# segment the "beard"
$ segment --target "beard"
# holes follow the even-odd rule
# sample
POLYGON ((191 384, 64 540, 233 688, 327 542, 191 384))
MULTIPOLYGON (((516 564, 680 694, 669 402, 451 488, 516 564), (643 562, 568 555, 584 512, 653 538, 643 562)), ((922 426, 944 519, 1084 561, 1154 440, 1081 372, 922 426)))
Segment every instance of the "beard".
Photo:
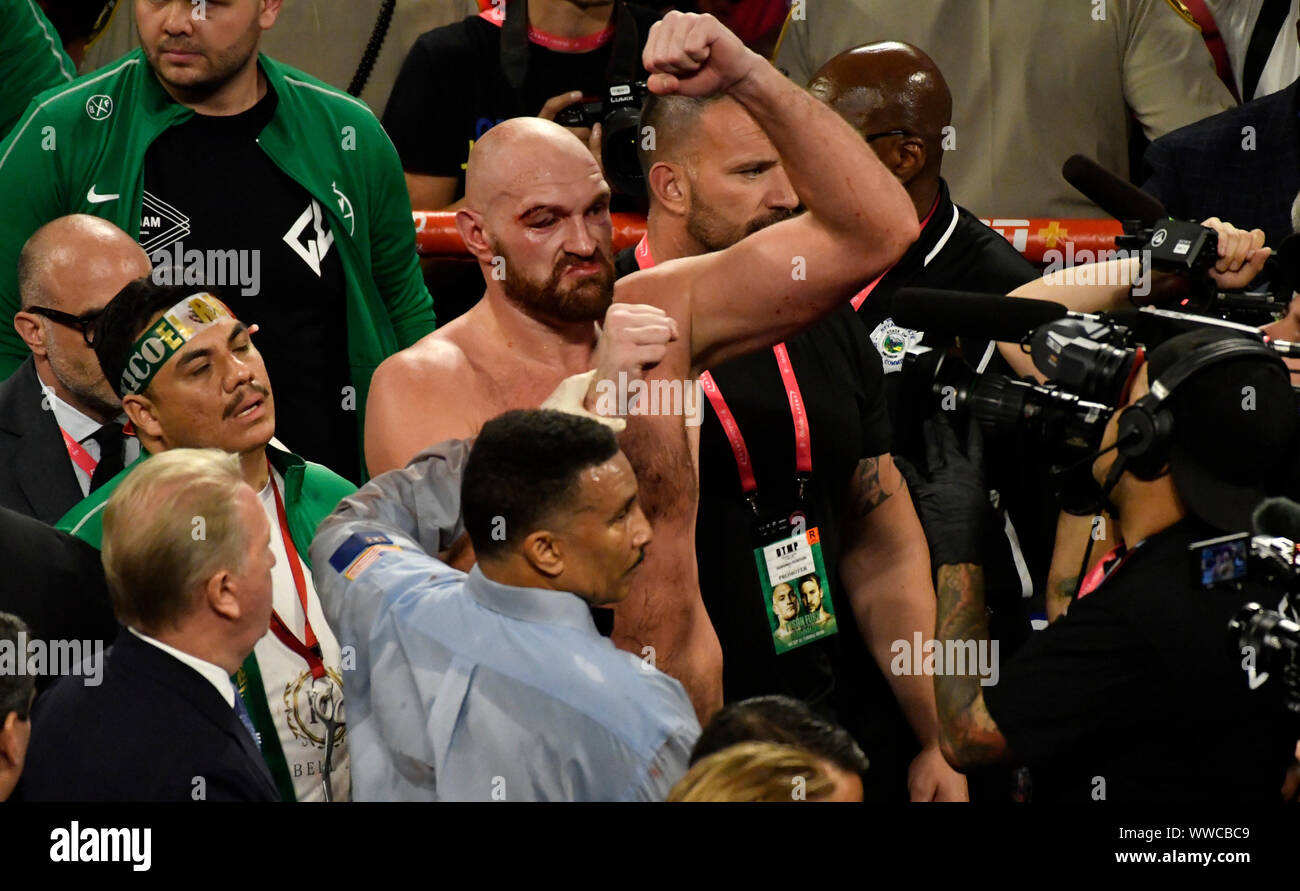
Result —
POLYGON ((601 321, 612 302, 615 273, 612 261, 603 249, 598 248, 592 257, 581 257, 566 253, 545 281, 534 280, 522 273, 518 264, 513 263, 500 244, 494 242, 491 246, 494 254, 505 259, 504 289, 506 297, 521 307, 538 315, 566 323, 575 322, 601 321), (569 268, 591 262, 599 264, 599 271, 562 284, 561 279, 569 268))
POLYGON ((217 93, 241 71, 257 53, 260 30, 255 20, 250 27, 235 44, 219 50, 201 50, 181 39, 165 39, 159 44, 150 48, 142 39, 141 44, 146 47, 147 60, 157 77, 166 84, 191 101, 200 101, 217 93), (200 76, 191 68, 181 69, 183 80, 174 80, 162 71, 161 58, 164 51, 185 51, 202 52, 201 58, 207 61, 206 74, 200 76))
POLYGON ((725 250, 748 236, 769 226, 795 216, 800 210, 779 208, 739 225, 729 223, 707 205, 693 202, 685 224, 687 234, 710 253, 725 250))

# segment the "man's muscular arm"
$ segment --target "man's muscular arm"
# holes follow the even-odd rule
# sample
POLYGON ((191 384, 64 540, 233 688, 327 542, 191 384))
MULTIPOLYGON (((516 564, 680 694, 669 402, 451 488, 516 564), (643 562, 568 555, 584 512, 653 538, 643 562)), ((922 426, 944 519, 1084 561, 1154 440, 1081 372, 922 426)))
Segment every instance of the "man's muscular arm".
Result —
MULTIPOLYGON (((958 674, 936 673, 934 680, 940 730, 940 744, 944 757, 956 768, 964 770, 1005 761, 1010 757, 1007 741, 989 712, 985 702, 978 674, 968 672, 958 674)), ((988 626, 981 566, 973 564, 940 565, 937 575, 937 602, 936 647, 947 651, 945 641, 988 641, 988 626)))
POLYGON ((934 593, 930 575, 930 557, 924 534, 906 487, 889 453, 861 460, 851 482, 852 523, 841 561, 841 575, 862 636, 923 748, 909 770, 909 788, 913 800, 968 800, 966 780, 950 768, 940 753, 934 687, 926 675, 900 675, 890 670, 894 640, 911 641, 916 631, 927 635, 935 623, 934 593))
POLYGON ((672 315, 688 323, 693 366, 703 369, 779 341, 825 316, 903 254, 919 233, 915 210, 900 183, 881 164, 871 148, 837 115, 783 76, 712 17, 670 13, 651 30, 644 55, 652 92, 696 96, 725 92, 745 106, 773 142, 793 186, 808 212, 753 234, 727 250, 663 264, 619 282, 618 301, 673 305, 672 315))
POLYGON ((376 370, 371 380, 366 409, 364 444, 367 471, 372 476, 406 465, 410 458, 432 443, 469 437, 478 432, 470 414, 464 411, 463 400, 471 381, 454 345, 426 339, 414 347, 389 357, 376 370), (457 400, 457 405, 440 404, 445 397, 457 400))

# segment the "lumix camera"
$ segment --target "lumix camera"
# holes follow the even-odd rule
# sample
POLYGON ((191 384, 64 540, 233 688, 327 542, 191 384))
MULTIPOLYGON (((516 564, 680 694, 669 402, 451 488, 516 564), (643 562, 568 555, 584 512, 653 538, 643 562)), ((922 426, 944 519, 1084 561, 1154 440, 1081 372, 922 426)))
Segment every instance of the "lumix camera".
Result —
POLYGON ((610 83, 603 97, 586 97, 560 111, 554 120, 562 126, 576 128, 590 128, 597 124, 602 125, 602 163, 607 181, 618 191, 635 196, 645 196, 644 178, 637 153, 641 110, 649 91, 644 81, 610 83))

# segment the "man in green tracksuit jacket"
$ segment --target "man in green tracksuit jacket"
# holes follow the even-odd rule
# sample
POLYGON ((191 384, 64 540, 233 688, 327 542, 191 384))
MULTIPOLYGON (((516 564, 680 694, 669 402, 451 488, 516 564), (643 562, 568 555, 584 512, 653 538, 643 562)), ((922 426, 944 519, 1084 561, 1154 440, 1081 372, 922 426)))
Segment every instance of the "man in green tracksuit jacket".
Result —
POLYGON ((5 86, 0 92, 0 138, 4 137, 19 118, 32 96, 53 86, 65 86, 75 78, 76 68, 62 46, 57 31, 34 1, 17 0, 0 4, 0 83, 5 86))
MULTIPOLYGON (((323 339, 342 329, 337 367, 354 390, 333 395, 334 408, 355 414, 357 444, 364 426, 365 397, 372 372, 381 361, 434 329, 433 306, 418 265, 410 207, 399 158, 376 118, 363 102, 255 51, 261 30, 273 24, 280 0, 250 0, 231 5, 206 5, 206 18, 196 20, 189 0, 137 3, 142 48, 67 85, 38 94, 0 148, 0 318, 9 318, 19 307, 15 260, 23 243, 41 224, 76 211, 105 217, 140 241, 143 217, 153 216, 146 192, 146 153, 161 137, 170 151, 150 157, 153 174, 185 165, 192 140, 172 151, 173 132, 192 133, 199 123, 213 131, 265 107, 270 118, 247 144, 257 159, 269 158, 275 169, 241 163, 239 169, 223 169, 221 159, 208 163, 195 159, 190 184, 205 210, 218 197, 226 205, 215 210, 240 213, 235 228, 255 230, 265 213, 263 183, 287 174, 286 188, 302 187, 302 204, 317 211, 314 230, 309 216, 285 237, 306 263, 296 273, 320 279, 331 262, 341 317, 312 318, 313 329, 323 339), (228 62, 242 52, 244 61, 228 62)), ((26 357, 26 348, 10 326, 0 326, 0 380, 11 374, 26 357)), ((288 355, 267 353, 273 368, 287 369, 314 356, 293 354, 294 337, 266 326, 265 338, 279 339, 288 355)), ((292 287, 258 299, 266 312, 323 312, 314 301, 282 311, 297 295, 292 287)), ((288 264, 271 259, 259 272, 274 284, 288 264)), ((266 251, 285 250, 279 228, 268 232, 261 245, 266 251)), ((215 228, 210 219, 194 218, 192 239, 215 228)), ((350 476, 360 472, 359 455, 352 453, 357 468, 334 466, 350 476)), ((282 435, 288 437, 290 405, 286 404, 282 435)), ((190 219, 178 214, 178 225, 189 234, 190 219)), ((320 442, 296 446, 311 455, 320 442)))
MULTIPOLYGON (((99 548, 102 541, 102 511, 112 491, 148 455, 175 448, 217 448, 240 455, 243 477, 258 494, 271 526, 270 547, 277 560, 272 570, 273 622, 234 679, 253 719, 262 753, 285 801, 326 799, 325 777, 329 777, 331 800, 348 798, 350 779, 341 672, 348 662, 321 609, 306 556, 317 525, 355 486, 332 472, 279 448, 275 440, 275 398, 253 339, 257 328, 243 325, 215 295, 182 286, 161 286, 146 278, 130 283, 106 308, 97 328, 95 352, 141 443, 141 458, 98 488, 60 520, 58 527, 99 548)), ((206 541, 206 518, 192 518, 195 542, 206 541)))

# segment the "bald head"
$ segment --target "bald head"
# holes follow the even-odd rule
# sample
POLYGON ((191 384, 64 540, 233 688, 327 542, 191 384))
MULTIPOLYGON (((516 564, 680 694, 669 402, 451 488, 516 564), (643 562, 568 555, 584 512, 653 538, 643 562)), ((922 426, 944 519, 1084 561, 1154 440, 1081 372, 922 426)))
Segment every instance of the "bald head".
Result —
POLYGON ((517 197, 535 188, 600 177, 600 168, 588 148, 572 133, 554 122, 539 118, 525 117, 505 120, 493 127, 475 142, 469 156, 466 172, 466 206, 480 213, 488 213, 492 204, 502 198, 517 197))
POLYGON ((41 227, 27 241, 20 252, 18 264, 18 285, 22 307, 43 306, 77 315, 103 307, 128 282, 148 275, 152 267, 143 249, 125 232, 109 221, 85 214, 75 214, 58 218, 41 227))
POLYGON ((22 310, 14 315, 13 325, 32 352, 38 376, 64 402, 103 423, 120 413, 120 403, 105 377, 80 325, 26 309, 53 310, 81 319, 93 319, 128 283, 150 275, 151 264, 143 249, 126 233, 106 220, 82 214, 60 217, 37 230, 22 247, 18 264, 18 281, 22 310))
POLYGON ((893 130, 903 130, 923 141, 930 164, 937 170, 942 150, 943 128, 951 123, 952 97, 941 71, 929 56, 912 45, 895 40, 863 45, 839 54, 823 65, 809 84, 810 93, 837 112, 865 137, 893 130))

